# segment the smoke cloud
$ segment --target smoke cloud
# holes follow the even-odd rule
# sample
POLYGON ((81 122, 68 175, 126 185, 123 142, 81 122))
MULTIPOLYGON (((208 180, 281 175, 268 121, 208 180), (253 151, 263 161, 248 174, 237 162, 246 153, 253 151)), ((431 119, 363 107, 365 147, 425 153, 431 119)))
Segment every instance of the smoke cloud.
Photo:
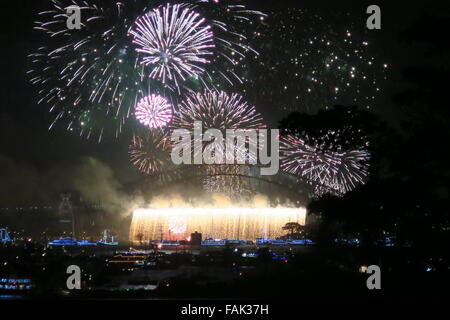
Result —
POLYGON ((113 171, 107 164, 93 157, 87 157, 80 159, 77 163, 53 168, 42 172, 27 163, 19 163, 8 157, 0 155, 0 206, 7 207, 22 206, 26 207, 37 205, 57 204, 60 200, 60 193, 71 193, 85 203, 100 205, 108 212, 126 214, 132 209, 132 197, 125 192, 122 185, 115 176, 113 171))

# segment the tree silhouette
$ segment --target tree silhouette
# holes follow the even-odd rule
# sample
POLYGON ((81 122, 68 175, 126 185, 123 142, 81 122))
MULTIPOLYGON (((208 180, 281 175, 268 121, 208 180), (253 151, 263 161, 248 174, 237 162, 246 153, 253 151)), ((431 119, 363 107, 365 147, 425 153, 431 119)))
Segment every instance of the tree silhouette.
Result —
POLYGON ((292 238, 301 236, 304 232, 304 226, 303 226, 296 222, 288 222, 282 228, 283 230, 287 230, 288 232, 288 236, 292 238))

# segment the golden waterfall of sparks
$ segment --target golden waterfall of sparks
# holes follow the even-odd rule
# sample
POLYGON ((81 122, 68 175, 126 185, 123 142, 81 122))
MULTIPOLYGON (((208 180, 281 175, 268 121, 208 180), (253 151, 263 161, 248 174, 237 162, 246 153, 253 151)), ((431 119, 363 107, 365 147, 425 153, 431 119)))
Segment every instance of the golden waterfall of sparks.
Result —
POLYGON ((275 208, 265 207, 228 207, 224 208, 214 207, 209 208, 205 207, 191 208, 180 207, 178 208, 160 208, 138 209, 134 211, 130 231, 130 241, 136 241, 138 235, 143 235, 143 240, 160 240, 162 234, 164 239, 187 239, 191 233, 196 231, 202 233, 203 238, 253 240, 263 237, 275 238, 284 234, 282 227, 288 222, 296 222, 305 226, 306 208, 279 207, 275 208))

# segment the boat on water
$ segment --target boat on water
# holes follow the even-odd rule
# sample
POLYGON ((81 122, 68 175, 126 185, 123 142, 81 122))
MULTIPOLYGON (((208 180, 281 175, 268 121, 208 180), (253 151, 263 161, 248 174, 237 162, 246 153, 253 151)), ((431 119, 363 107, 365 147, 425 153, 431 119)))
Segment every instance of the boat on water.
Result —
POLYGON ((48 245, 53 246, 76 246, 78 245, 78 241, 74 238, 62 238, 60 239, 56 239, 48 243, 48 245))
POLYGON ((76 241, 78 240, 74 238, 60 238, 62 239, 57 239, 52 241, 48 243, 48 245, 53 246, 96 246, 97 244, 98 243, 92 242, 90 242, 87 240, 76 241))
POLYGON ((110 236, 108 230, 103 231, 103 236, 102 240, 95 242, 91 242, 88 240, 84 239, 79 241, 75 238, 68 237, 54 240, 48 243, 48 245, 53 246, 117 246, 120 244, 115 240, 114 236, 110 236))

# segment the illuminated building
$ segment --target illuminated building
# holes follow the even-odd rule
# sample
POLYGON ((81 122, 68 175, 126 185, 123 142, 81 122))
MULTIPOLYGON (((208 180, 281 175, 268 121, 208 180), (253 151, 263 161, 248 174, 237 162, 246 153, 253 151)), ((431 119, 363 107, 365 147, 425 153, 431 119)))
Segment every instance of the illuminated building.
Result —
POLYGON ((288 222, 297 222, 301 225, 305 225, 306 208, 298 208, 279 207, 275 208, 265 207, 261 208, 239 207, 221 208, 213 207, 211 208, 160 208, 138 209, 134 211, 130 231, 130 241, 137 241, 140 237, 145 240, 176 239, 186 239, 196 231, 202 233, 204 238, 253 240, 263 237, 275 238, 286 233, 281 228, 288 222))

